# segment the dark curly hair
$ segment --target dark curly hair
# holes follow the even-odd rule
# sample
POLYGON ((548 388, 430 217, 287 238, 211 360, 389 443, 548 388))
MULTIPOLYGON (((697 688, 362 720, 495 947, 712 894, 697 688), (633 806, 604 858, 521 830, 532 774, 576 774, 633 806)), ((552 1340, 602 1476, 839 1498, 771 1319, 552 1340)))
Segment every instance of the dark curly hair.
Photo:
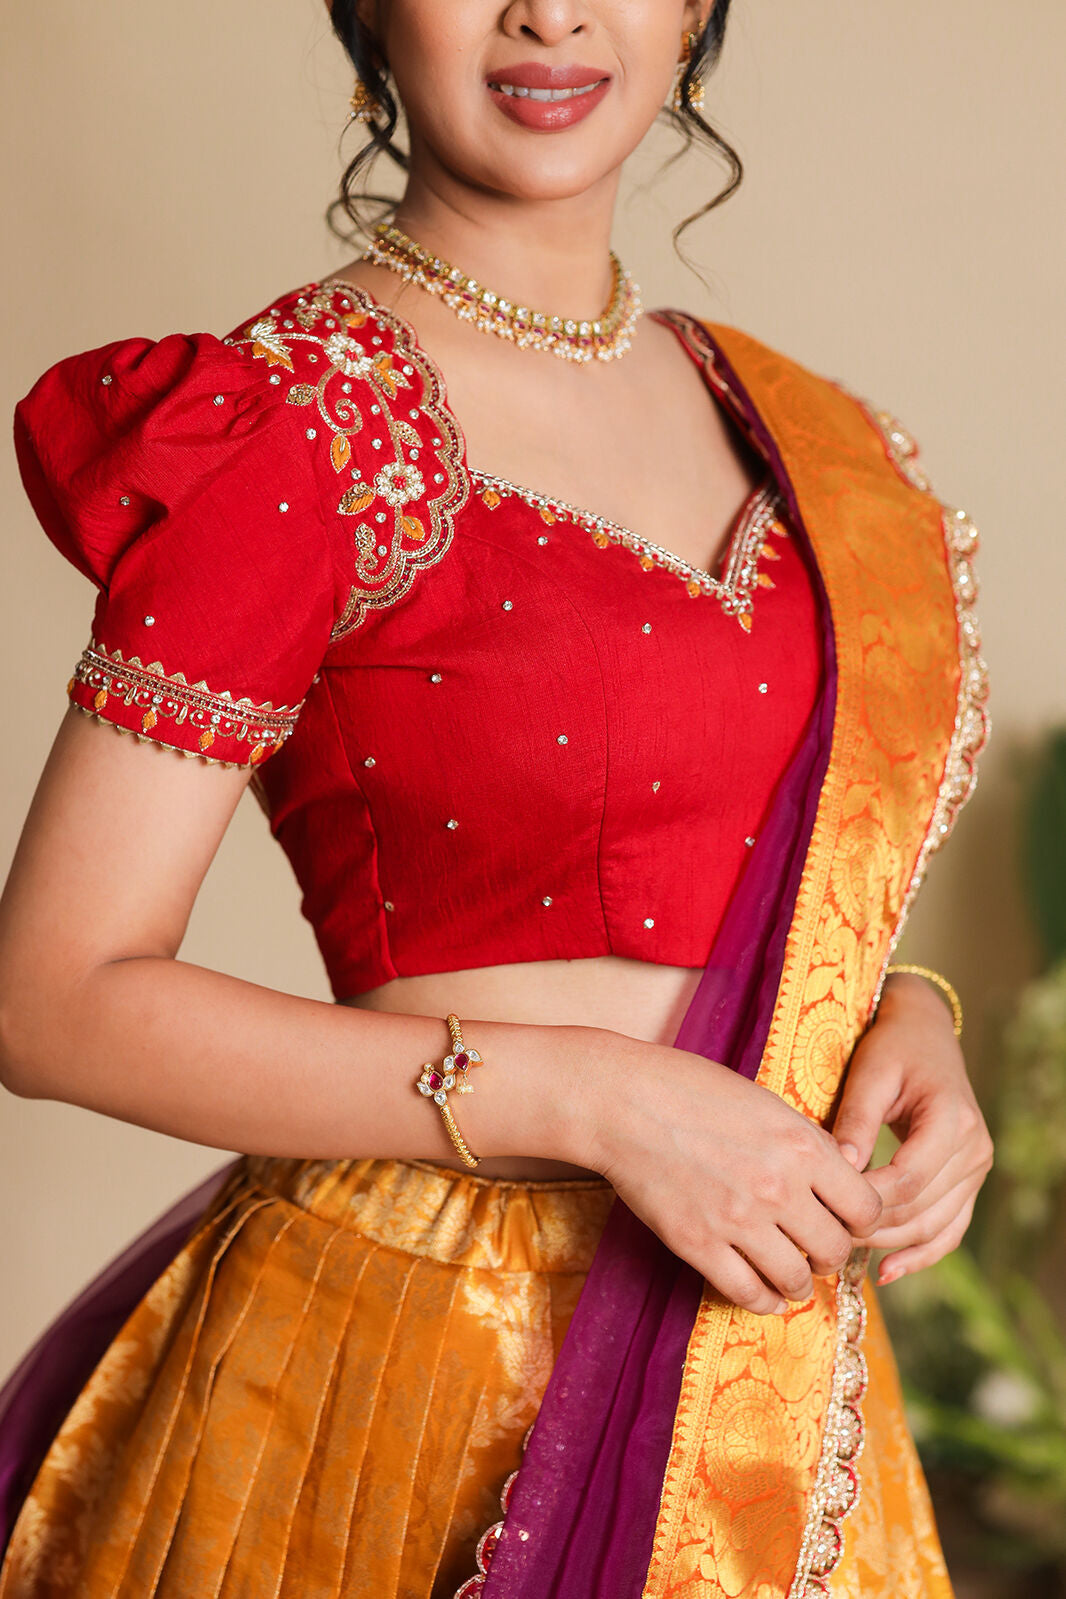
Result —
MULTIPOLYGON (((339 194, 328 209, 328 221, 334 234, 349 242, 360 235, 369 235, 378 221, 392 213, 396 203, 392 198, 366 191, 362 182, 379 154, 384 154, 401 170, 408 171, 409 157, 395 141, 400 109, 389 85, 388 68, 375 38, 357 15, 357 0, 331 0, 332 25, 357 74, 379 107, 372 122, 355 124, 367 132, 367 140, 347 164, 342 177, 339 194)), ((665 109, 662 113, 682 136, 683 145, 671 161, 698 143, 725 165, 727 182, 711 199, 679 224, 673 231, 675 246, 683 230, 730 197, 742 182, 743 166, 738 153, 689 102, 689 89, 711 72, 719 59, 724 39, 731 0, 718 0, 690 58, 682 79, 684 110, 665 109)))

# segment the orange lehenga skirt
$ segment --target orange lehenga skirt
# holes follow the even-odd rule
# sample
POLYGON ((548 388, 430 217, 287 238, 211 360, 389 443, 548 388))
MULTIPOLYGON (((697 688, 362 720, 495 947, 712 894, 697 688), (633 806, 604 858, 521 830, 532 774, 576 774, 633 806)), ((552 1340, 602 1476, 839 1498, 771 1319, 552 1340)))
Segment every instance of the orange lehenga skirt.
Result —
POLYGON ((116 1336, 59 1430, 19 1516, 0 1576, 1 1599, 309 1599, 313 1596, 448 1598, 476 1570, 475 1545, 500 1512, 500 1488, 518 1462, 612 1203, 613 1191, 604 1179, 500 1182, 425 1162, 384 1159, 321 1161, 247 1156, 215 1198, 186 1243, 116 1336))
MULTIPOLYGON (((308 1160, 246 1156, 112 1342, 59 1429, 18 1518, 0 1576, 0 1599, 397 1599, 448 1599, 475 1572, 477 1539, 500 1516, 500 1489, 518 1462, 614 1198, 605 1180, 499 1182, 413 1159, 308 1160)), ((868 1375, 862 1496, 846 1527, 846 1555, 832 1582, 833 1599, 951 1599, 926 1489, 903 1414, 895 1365, 872 1288, 866 1286, 868 1375)), ((765 1442, 731 1417, 720 1444, 748 1489, 751 1471, 773 1473, 759 1458, 765 1442)))

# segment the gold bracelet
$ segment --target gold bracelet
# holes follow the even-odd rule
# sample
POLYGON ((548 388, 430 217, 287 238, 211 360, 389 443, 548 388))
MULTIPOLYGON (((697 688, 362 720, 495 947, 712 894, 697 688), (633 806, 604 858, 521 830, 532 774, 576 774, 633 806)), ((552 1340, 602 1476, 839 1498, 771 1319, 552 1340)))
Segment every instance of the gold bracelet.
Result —
POLYGON ((473 1168, 479 1164, 479 1158, 472 1153, 459 1130, 448 1102, 448 1094, 454 1087, 459 1094, 473 1093, 474 1089, 468 1080, 469 1067, 484 1063, 477 1050, 464 1046, 461 1022, 453 1012, 446 1019, 452 1041, 452 1050, 438 1067, 431 1062, 425 1063, 415 1085, 422 1095, 432 1099, 440 1110, 446 1129, 459 1156, 468 1167, 473 1168))
POLYGON ((956 1038, 961 1038, 963 1023, 963 1013, 958 994, 950 982, 940 974, 924 966, 908 964, 890 965, 886 970, 885 977, 895 974, 915 975, 924 978, 938 988, 950 1007, 953 1020, 953 1028, 956 1038))

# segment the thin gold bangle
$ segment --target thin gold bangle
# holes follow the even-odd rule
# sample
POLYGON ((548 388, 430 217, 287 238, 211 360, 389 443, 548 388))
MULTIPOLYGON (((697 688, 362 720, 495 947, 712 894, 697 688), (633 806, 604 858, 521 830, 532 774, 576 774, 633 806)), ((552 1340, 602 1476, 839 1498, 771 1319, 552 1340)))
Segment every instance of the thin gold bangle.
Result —
POLYGON ((425 1063, 415 1086, 424 1097, 431 1098, 438 1107, 450 1138, 459 1156, 468 1167, 476 1168, 480 1158, 473 1154, 460 1132, 448 1102, 448 1095, 454 1087, 459 1094, 473 1093, 474 1089, 468 1080, 469 1068, 483 1063, 482 1058, 477 1051, 464 1045, 461 1022, 453 1012, 445 1018, 451 1035, 452 1049, 439 1068, 431 1062, 425 1063))
POLYGON ((963 1023, 963 1013, 958 994, 952 984, 940 974, 924 966, 910 964, 890 965, 885 972, 885 978, 894 974, 913 975, 922 977, 937 987, 950 1007, 953 1020, 953 1028, 956 1038, 961 1038, 963 1023))

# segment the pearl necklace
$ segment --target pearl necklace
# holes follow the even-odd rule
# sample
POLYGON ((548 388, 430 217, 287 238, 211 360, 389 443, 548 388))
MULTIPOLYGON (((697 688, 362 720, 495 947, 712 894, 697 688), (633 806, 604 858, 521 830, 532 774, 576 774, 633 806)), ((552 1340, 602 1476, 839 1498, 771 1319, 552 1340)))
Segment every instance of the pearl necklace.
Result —
POLYGON ((382 265, 443 300, 462 319, 472 322, 480 331, 495 334, 521 347, 547 351, 560 358, 579 362, 616 360, 631 348, 631 333, 642 312, 640 289, 612 251, 610 255, 613 279, 610 301, 599 319, 579 322, 519 306, 483 286, 442 259, 429 253, 393 224, 381 222, 361 259, 382 265))

